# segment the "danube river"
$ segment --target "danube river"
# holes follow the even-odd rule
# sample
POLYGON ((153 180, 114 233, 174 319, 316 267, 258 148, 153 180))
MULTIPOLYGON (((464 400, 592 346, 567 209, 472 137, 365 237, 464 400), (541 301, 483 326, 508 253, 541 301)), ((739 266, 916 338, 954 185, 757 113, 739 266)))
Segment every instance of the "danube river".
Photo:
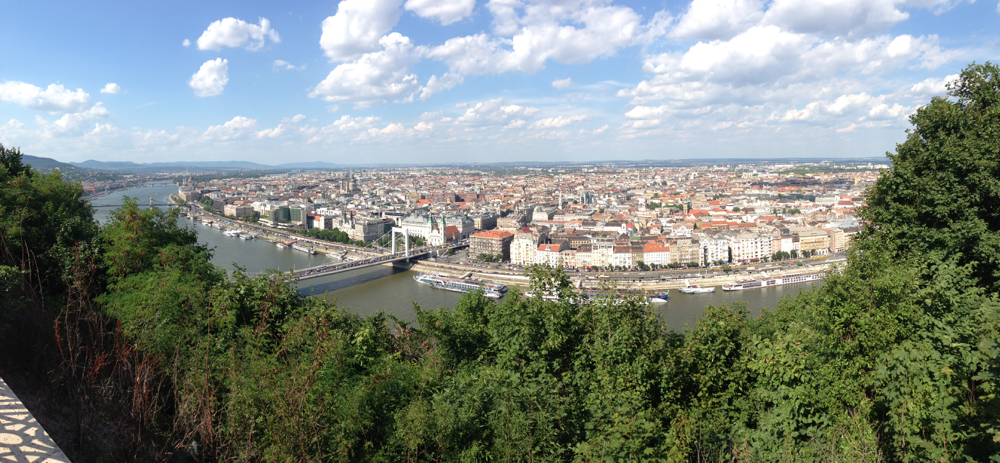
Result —
MULTIPOLYGON (((415 282, 412 278, 415 272, 397 269, 386 266, 358 270, 304 281, 300 290, 336 301, 337 304, 363 316, 370 315, 382 310, 403 320, 415 320, 414 303, 425 309, 447 306, 452 308, 461 294, 440 290, 415 282)), ((265 240, 248 241, 225 237, 220 230, 198 225, 181 218, 179 224, 196 229, 200 241, 214 250, 213 262, 230 271, 235 264, 245 268, 247 273, 256 274, 272 269, 287 270, 314 266, 335 260, 322 255, 311 256, 289 249, 280 249, 265 240)), ((774 308, 783 297, 793 295, 803 289, 812 288, 811 283, 735 292, 725 292, 720 289, 713 293, 688 295, 675 290, 671 290, 669 302, 654 305, 666 323, 678 330, 683 330, 685 325, 692 326, 706 306, 738 301, 746 303, 754 317, 760 314, 760 308, 774 308)), ((124 196, 136 198, 141 208, 147 208, 151 197, 156 205, 166 204, 170 195, 177 192, 176 185, 158 183, 93 199, 96 218, 104 224, 111 210, 120 205, 124 196)))

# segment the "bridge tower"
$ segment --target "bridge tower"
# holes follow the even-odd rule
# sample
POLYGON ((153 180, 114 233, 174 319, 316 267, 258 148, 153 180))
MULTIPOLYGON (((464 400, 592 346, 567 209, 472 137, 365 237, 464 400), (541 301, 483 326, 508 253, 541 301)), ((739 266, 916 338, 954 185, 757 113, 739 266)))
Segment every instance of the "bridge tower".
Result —
POLYGON ((404 238, 404 245, 405 255, 409 256, 410 251, 409 246, 408 233, 408 229, 404 228, 397 227, 393 227, 391 231, 392 235, 391 237, 392 245, 392 254, 395 255, 397 251, 396 250, 396 239, 397 233, 401 233, 404 238))

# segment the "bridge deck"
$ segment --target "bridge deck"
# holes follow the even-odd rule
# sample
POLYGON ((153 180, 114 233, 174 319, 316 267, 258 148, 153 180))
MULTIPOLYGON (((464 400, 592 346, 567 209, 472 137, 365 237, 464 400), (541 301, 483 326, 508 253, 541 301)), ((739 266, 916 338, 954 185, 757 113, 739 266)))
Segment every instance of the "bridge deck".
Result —
POLYGON ((418 252, 411 252, 407 255, 400 253, 393 255, 382 256, 354 261, 321 266, 313 267, 296 271, 293 276, 298 280, 302 280, 335 274, 348 271, 389 263, 425 256, 431 252, 431 249, 418 252))

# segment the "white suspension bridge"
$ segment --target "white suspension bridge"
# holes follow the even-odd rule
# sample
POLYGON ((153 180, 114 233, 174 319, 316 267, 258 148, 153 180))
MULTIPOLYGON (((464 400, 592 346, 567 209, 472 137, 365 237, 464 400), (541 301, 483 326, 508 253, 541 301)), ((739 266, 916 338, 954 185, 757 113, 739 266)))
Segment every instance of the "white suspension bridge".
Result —
POLYGON ((413 249, 409 246, 410 242, 407 230, 402 228, 393 228, 392 230, 373 242, 373 247, 386 250, 374 244, 388 236, 391 240, 391 251, 383 255, 357 260, 334 264, 318 266, 297 270, 292 274, 295 279, 302 280, 324 276, 390 263, 398 262, 416 258, 422 258, 434 253, 468 246, 468 241, 461 241, 440 246, 425 246, 413 249), (402 241, 403 250, 398 253, 397 248, 398 241, 402 241), (400 236, 403 240, 396 240, 400 236))

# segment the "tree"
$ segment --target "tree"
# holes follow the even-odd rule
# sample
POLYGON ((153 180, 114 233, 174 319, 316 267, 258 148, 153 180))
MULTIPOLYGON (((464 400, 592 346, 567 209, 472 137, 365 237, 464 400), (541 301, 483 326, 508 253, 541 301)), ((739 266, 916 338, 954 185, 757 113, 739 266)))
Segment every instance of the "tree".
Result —
POLYGON ((739 212, 742 210, 738 207, 733 207, 732 211, 735 212, 739 212))
POLYGON ((721 269, 728 274, 728 273, 732 271, 732 267, 728 264, 722 264, 722 265, 721 269))
POLYGON ((794 259, 798 257, 798 251, 793 249, 793 250, 790 251, 790 258, 794 259))

